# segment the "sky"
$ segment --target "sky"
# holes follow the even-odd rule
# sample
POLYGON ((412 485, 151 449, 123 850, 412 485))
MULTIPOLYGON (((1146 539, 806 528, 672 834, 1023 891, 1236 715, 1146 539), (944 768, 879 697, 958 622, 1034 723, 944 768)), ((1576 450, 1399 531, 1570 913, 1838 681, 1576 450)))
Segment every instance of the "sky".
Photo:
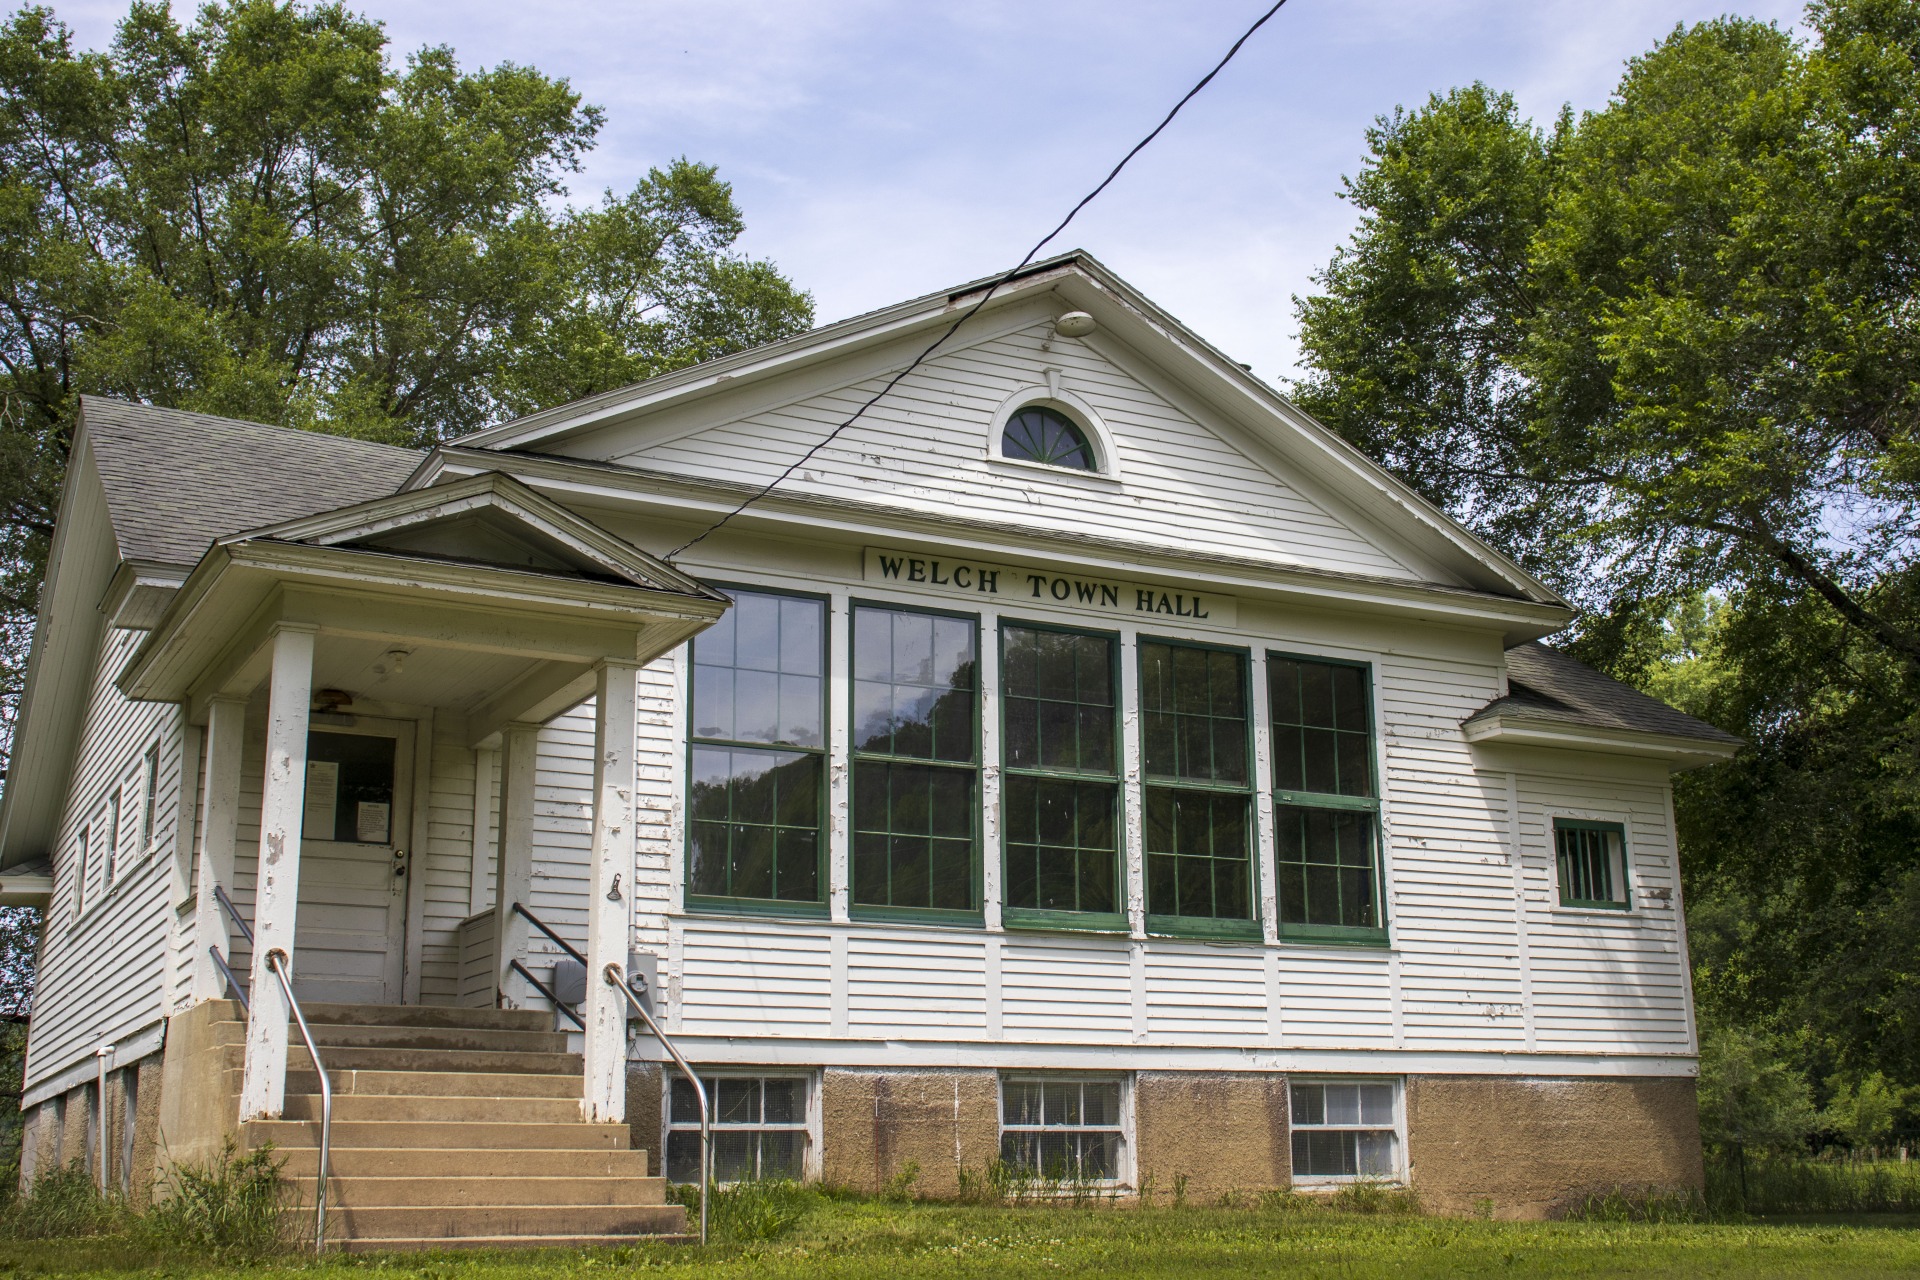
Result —
MULTIPOLYGON (((607 113, 606 126, 572 194, 589 201, 680 155, 719 166, 747 219, 743 250, 771 260, 814 297, 821 324, 1009 268, 1142 137, 1271 1, 1257 0, 957 0, 941 5, 890 0, 362 0, 349 4, 386 24, 396 58, 427 45, 448 44, 470 68, 514 61, 566 79, 607 113)), ((1626 61, 1680 25, 1732 12, 1791 27, 1803 17, 1795 0, 1290 0, 1213 83, 1047 251, 1083 247, 1228 354, 1281 386, 1298 371, 1293 302, 1355 226, 1354 210, 1340 198, 1341 178, 1358 170, 1372 119, 1476 79, 1512 92, 1532 118, 1603 106, 1626 61)), ((107 44, 125 0, 51 0, 86 46, 107 44)))

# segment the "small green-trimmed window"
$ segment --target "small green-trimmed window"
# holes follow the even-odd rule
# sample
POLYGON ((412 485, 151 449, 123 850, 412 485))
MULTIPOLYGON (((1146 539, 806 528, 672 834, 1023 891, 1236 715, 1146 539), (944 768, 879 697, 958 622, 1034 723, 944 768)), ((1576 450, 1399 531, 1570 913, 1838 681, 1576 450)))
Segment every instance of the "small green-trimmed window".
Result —
POLYGON ((819 598, 730 589, 733 607, 693 642, 688 897, 697 905, 824 905, 822 816, 825 770, 826 604, 819 598))
POLYGON ((1624 830, 1622 824, 1557 818, 1553 822, 1561 906, 1625 910, 1630 906, 1624 830))
POLYGON ((1150 931, 1242 937, 1258 936, 1252 881, 1251 781, 1249 768, 1248 657, 1243 651, 1143 638, 1139 647, 1145 814, 1146 889, 1150 931))
POLYGON ((859 604, 853 610, 853 803, 852 898, 854 907, 975 914, 980 910, 978 874, 979 750, 978 622, 975 616, 859 604))
POLYGON ((1118 847, 1117 641, 1112 636, 1008 622, 1001 631, 1002 762, 1001 826, 1004 848, 1006 922, 1090 928, 1125 926, 1125 908, 1118 847))
POLYGON ((1008 421, 1003 433, 1001 445, 1002 455, 1008 458, 1085 471, 1097 470, 1095 453, 1082 429, 1058 410, 1038 405, 1030 405, 1016 412, 1008 421))
POLYGON ((1379 799, 1375 780, 1371 701, 1366 667, 1269 654, 1267 659, 1270 734, 1273 743, 1276 876, 1280 932, 1283 938, 1361 942, 1385 940, 1379 869, 1379 799))

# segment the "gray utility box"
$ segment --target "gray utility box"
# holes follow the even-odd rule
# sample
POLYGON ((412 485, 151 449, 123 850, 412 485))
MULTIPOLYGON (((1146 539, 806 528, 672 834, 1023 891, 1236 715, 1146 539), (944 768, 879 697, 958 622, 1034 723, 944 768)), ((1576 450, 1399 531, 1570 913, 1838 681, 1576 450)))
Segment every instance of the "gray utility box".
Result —
MULTIPOLYGON (((584 1001, 586 994, 586 967, 580 962, 566 958, 555 961, 549 982, 561 1002, 575 1008, 584 1001)), ((658 1010, 653 998, 658 982, 658 957, 648 952, 630 952, 627 971, 629 983, 645 1005, 649 1013, 658 1016, 658 1010)), ((627 1005, 628 1020, 638 1020, 638 1015, 627 1005)))

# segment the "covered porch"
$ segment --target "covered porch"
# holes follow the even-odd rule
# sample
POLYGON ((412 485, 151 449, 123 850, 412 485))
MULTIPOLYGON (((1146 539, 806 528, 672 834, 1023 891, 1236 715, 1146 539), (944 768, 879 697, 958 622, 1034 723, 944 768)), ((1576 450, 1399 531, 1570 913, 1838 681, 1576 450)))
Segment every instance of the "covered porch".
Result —
MULTIPOLYGON (((711 624, 727 608, 727 598, 513 480, 489 473, 244 534, 216 544, 187 580, 119 679, 128 697, 182 703, 200 739, 191 917, 180 922, 196 1003, 225 999, 241 983, 250 1002, 238 1112, 228 1123, 278 1119, 286 1109, 290 1010, 281 973, 300 1004, 544 1004, 512 966, 528 955, 531 923, 511 905, 529 902, 535 854, 538 739, 543 725, 562 715, 592 780, 584 874, 568 904, 591 973, 628 971, 636 842, 637 696, 643 666, 711 624), (471 834, 464 877, 433 855, 456 826, 471 834), (252 928, 251 946, 221 900, 252 928)), ((583 1041, 582 1120, 623 1120, 627 1007, 618 990, 589 981, 579 1008, 583 1041)))

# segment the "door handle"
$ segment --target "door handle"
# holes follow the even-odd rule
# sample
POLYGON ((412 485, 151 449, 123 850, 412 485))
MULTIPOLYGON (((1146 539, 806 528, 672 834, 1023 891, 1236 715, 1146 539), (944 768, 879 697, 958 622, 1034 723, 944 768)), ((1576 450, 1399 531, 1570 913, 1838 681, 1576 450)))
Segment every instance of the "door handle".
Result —
POLYGON ((394 878, 404 878, 408 873, 408 855, 404 849, 397 848, 393 851, 392 864, 392 870, 394 878))

